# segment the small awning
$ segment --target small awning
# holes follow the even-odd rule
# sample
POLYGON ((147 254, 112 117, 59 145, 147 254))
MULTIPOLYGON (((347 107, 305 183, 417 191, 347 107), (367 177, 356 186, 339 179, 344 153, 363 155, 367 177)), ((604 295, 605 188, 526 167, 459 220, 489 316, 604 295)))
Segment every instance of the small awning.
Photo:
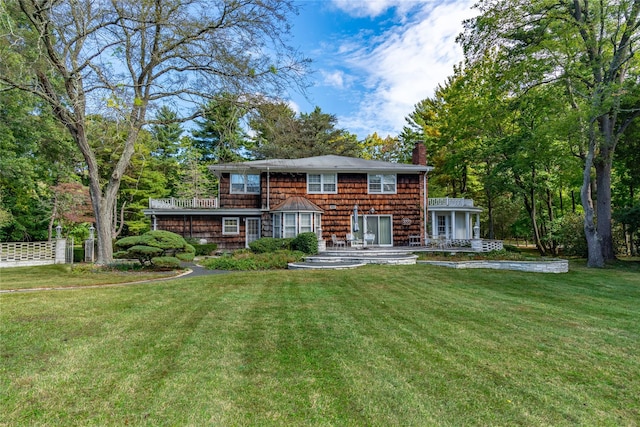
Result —
POLYGON ((324 209, 322 209, 307 199, 303 197, 299 196, 293 196, 288 198, 284 201, 270 210, 276 213, 276 211, 281 212, 285 211, 288 212, 315 212, 322 213, 324 209))

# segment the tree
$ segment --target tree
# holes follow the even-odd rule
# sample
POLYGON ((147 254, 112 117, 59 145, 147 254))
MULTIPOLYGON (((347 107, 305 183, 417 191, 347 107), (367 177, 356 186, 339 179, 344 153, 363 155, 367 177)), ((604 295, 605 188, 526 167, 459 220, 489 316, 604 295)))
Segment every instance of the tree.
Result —
POLYGON ((166 106, 162 106, 156 115, 156 122, 151 127, 152 143, 151 156, 154 161, 153 169, 165 177, 165 186, 169 195, 175 195, 180 181, 180 168, 179 159, 181 151, 181 142, 183 134, 183 130, 181 125, 178 121, 178 114, 166 106))
MULTIPOLYGON (((201 104, 213 94, 225 91, 250 99, 254 93, 279 93, 292 82, 301 88, 307 63, 286 42, 289 14, 296 11, 291 0, 194 0, 187 2, 180 0, 137 1, 115 0, 100 2, 89 0, 18 0, 2 4, 1 30, 4 36, 0 42, 0 90, 15 89, 35 94, 50 105, 57 119, 66 127, 86 161, 90 192, 95 213, 98 244, 97 263, 108 263, 113 259, 112 234, 113 213, 121 180, 135 149, 134 145, 142 128, 154 120, 146 118, 150 109, 175 101, 186 109, 201 104), (87 116, 99 111, 121 123, 127 134, 121 152, 105 173, 99 166, 87 132, 87 116), (102 182, 100 177, 107 175, 109 180, 102 182)), ((201 113, 195 108, 180 118, 185 121, 196 117, 201 113)))
POLYGON ((405 163, 411 160, 411 150, 407 151, 398 137, 393 137, 389 135, 383 139, 375 133, 367 136, 364 140, 359 142, 359 146, 362 152, 363 158, 390 162, 405 163))
POLYGON ((241 125, 240 120, 246 115, 246 111, 239 101, 228 93, 224 93, 209 102, 203 107, 202 119, 194 121, 197 127, 191 131, 194 146, 201 154, 201 162, 230 162, 242 160, 242 149, 246 147, 246 136, 241 125))
POLYGON ((589 249, 588 266, 603 267, 605 259, 614 258, 611 219, 611 174, 613 157, 617 144, 629 125, 640 113, 637 106, 624 122, 620 120, 621 105, 629 89, 628 74, 639 65, 635 57, 635 47, 640 38, 640 0, 605 0, 598 2, 583 0, 511 0, 507 1, 485 0, 478 3, 481 15, 466 23, 466 32, 460 37, 467 59, 472 62, 497 46, 501 46, 503 52, 499 78, 508 78, 516 82, 517 93, 523 93, 535 86, 562 82, 566 89, 567 101, 578 112, 583 131, 582 136, 583 177, 581 199, 585 215, 585 233, 589 249), (595 170, 597 203, 594 211, 591 183, 592 170, 595 170))
POLYGON ((249 125, 255 132, 254 143, 256 147, 251 150, 254 158, 299 158, 332 154, 348 156, 358 156, 360 152, 356 136, 343 129, 336 128, 337 120, 335 115, 323 113, 318 106, 310 113, 302 113, 297 117, 292 109, 284 103, 267 103, 258 106, 249 121, 249 125))
POLYGON ((0 241, 47 240, 47 230, 52 211, 52 196, 51 187, 63 181, 79 179, 75 176, 80 159, 78 152, 64 128, 55 121, 48 106, 41 100, 27 93, 13 92, 0 92, 0 204, 6 213, 0 227, 0 241))

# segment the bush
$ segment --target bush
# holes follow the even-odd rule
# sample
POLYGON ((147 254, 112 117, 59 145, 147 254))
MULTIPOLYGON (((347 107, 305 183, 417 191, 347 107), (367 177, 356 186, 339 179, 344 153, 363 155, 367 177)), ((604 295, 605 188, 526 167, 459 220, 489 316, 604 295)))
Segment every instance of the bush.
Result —
POLYGON ((74 246, 73 251, 73 259, 74 263, 79 263, 84 262, 84 248, 80 246, 74 246))
POLYGON ((281 250, 290 250, 293 239, 289 238, 282 238, 264 237, 266 238, 261 238, 254 241, 249 244, 251 251, 255 253, 270 253, 275 252, 281 250))
POLYGON ((162 257, 154 257, 151 261, 154 267, 158 269, 163 269, 172 270, 180 268, 180 261, 178 258, 169 256, 164 256, 162 257))
POLYGON ((588 249, 584 229, 584 216, 576 213, 569 213, 560 218, 555 219, 551 224, 549 228, 549 234, 557 243, 563 247, 563 254, 567 256, 586 257, 588 253, 588 249))
POLYGON ((217 244, 215 243, 210 243, 206 244, 193 244, 192 246, 194 247, 196 256, 205 256, 212 255, 217 249, 217 244))
POLYGON ((309 255, 314 255, 318 253, 318 239, 316 234, 312 232, 307 232, 303 233, 299 233, 293 241, 291 246, 293 250, 297 250, 309 255))
POLYGON ((256 254, 243 251, 239 251, 232 254, 227 254, 220 257, 207 259, 202 263, 205 268, 219 270, 241 270, 245 271, 258 270, 287 269, 288 263, 302 260, 305 254, 299 251, 282 250, 273 252, 256 254))
POLYGON ((180 259, 187 261, 193 260, 195 252, 195 248, 187 243, 184 238, 177 234, 166 231, 158 230, 154 231, 150 231, 140 236, 134 236, 126 237, 117 241, 115 245, 118 250, 113 256, 120 259, 125 258, 136 259, 144 266, 155 266, 161 268, 177 268, 180 264, 180 259))

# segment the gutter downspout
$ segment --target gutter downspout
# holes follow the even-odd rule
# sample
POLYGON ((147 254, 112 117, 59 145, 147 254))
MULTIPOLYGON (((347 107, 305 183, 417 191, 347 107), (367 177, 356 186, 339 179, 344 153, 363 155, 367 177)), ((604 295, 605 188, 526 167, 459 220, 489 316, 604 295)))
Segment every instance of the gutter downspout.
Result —
POLYGON ((424 239, 425 245, 428 240, 429 235, 428 232, 428 184, 427 186, 428 180, 428 171, 425 171, 424 175, 423 184, 424 190, 423 194, 424 212, 424 239))
POLYGON ((268 166, 267 168, 267 193, 266 208, 268 212, 270 209, 270 170, 268 166))

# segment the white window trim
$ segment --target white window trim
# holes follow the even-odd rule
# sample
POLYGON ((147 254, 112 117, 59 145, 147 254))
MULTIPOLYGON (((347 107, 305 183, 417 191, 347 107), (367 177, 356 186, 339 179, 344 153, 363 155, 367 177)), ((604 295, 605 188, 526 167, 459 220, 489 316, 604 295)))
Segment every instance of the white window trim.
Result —
POLYGON ((367 180, 368 194, 397 194, 397 174, 367 174, 367 180), (377 192, 375 191, 371 191, 371 177, 381 177, 381 191, 377 192), (385 191, 384 187, 385 181, 385 177, 394 176, 394 191, 385 191))
MULTIPOLYGON (((338 194, 338 178, 337 173, 307 173, 307 194, 338 194), (309 188, 309 175, 320 175, 320 191, 311 191, 309 188), (325 188, 325 177, 330 175, 334 177, 334 182, 330 183, 335 185, 335 189, 332 191, 326 191, 325 188)), ((326 184, 329 184, 328 181, 326 184)))
POLYGON ((239 235, 240 233, 240 218, 238 217, 223 217, 222 220, 222 234, 225 235, 239 235), (235 220, 236 222, 236 230, 234 231, 226 231, 225 226, 225 222, 228 220, 235 220))
POLYGON ((250 191, 252 192, 247 191, 248 186, 247 183, 247 176, 257 176, 260 182, 260 174, 245 174, 231 173, 229 179, 229 184, 230 194, 260 194, 260 188, 256 191, 250 191), (233 176, 243 176, 243 183, 244 191, 234 191, 233 186, 233 176))

